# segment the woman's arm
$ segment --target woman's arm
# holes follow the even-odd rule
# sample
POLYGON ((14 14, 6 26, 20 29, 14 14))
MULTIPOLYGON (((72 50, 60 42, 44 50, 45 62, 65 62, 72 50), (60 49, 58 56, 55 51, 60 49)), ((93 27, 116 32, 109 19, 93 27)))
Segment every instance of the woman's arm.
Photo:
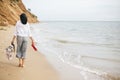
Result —
POLYGON ((30 35, 30 38, 33 45, 34 43, 34 41, 32 37, 30 35))
POLYGON ((14 34, 12 41, 11 40, 11 44, 15 42, 14 41, 16 37, 14 34))

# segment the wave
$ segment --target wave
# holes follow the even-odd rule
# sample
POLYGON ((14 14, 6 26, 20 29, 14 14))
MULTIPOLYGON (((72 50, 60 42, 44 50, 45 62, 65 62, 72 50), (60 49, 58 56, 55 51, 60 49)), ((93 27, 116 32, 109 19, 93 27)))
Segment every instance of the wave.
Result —
POLYGON ((52 38, 50 39, 56 41, 60 43, 67 44, 67 43, 70 44, 76 44, 87 45, 100 46, 104 47, 105 46, 112 48, 118 48, 119 50, 120 46, 117 44, 108 44, 106 43, 107 44, 99 43, 95 42, 97 43, 93 42, 89 43, 91 42, 83 42, 85 41, 81 42, 79 40, 77 41, 78 40, 75 41, 62 39, 56 39, 52 38))
POLYGON ((91 58, 103 60, 107 60, 112 62, 116 62, 120 63, 120 58, 119 60, 117 59, 112 59, 102 58, 98 57, 100 58, 97 57, 89 56, 81 56, 85 58, 86 57, 87 58, 91 58))
MULTIPOLYGON (((102 80, 104 79, 105 80, 120 80, 120 76, 116 75, 116 76, 107 72, 97 69, 93 68, 95 69, 89 67, 83 66, 85 65, 80 65, 80 66, 76 64, 74 64, 68 61, 65 61, 62 56, 59 56, 59 58, 60 58, 62 62, 66 63, 78 69, 80 69, 80 73, 85 75, 83 75, 84 79, 86 77, 90 77, 88 76, 95 75, 101 77, 100 79, 95 79, 97 80, 101 80, 101 78, 104 78, 102 80), (91 75, 88 75, 87 76, 87 72, 91 74, 91 75)), ((90 79, 86 79, 84 80, 88 80, 90 79)))

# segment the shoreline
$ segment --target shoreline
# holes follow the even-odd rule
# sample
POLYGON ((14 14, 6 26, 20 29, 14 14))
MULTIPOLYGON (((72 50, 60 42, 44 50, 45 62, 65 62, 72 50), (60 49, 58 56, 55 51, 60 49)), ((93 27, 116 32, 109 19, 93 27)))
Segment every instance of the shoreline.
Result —
POLYGON ((59 76, 57 71, 53 68, 53 66, 49 63, 44 55, 38 52, 35 52, 32 48, 31 46, 30 48, 31 45, 29 40, 29 45, 27 46, 29 46, 27 50, 27 57, 25 63, 25 67, 22 68, 18 67, 18 60, 19 59, 15 58, 15 53, 13 59, 11 60, 7 60, 4 50, 7 46, 9 46, 11 39, 12 39, 14 27, 8 27, 0 26, 0 39, 1 37, 0 45, 1 43, 0 48, 0 80, 59 80, 59 76))
POLYGON ((80 72, 79 69, 75 68, 72 66, 63 62, 59 59, 57 55, 49 54, 49 52, 46 56, 50 64, 53 65, 53 66, 59 73, 60 80, 85 80, 83 76, 83 74, 82 76, 80 72), (53 60, 53 58, 54 58, 54 59, 53 60))
MULTIPOLYGON (((65 54, 66 57, 59 55, 63 53, 62 49, 65 47, 56 43, 54 45, 54 41, 52 44, 52 42, 55 37, 56 40, 56 35, 54 36, 55 32, 54 34, 52 34, 54 29, 54 27, 49 28, 49 26, 46 26, 50 24, 46 24, 42 23, 44 24, 33 25, 32 29, 35 34, 34 37, 36 37, 36 41, 38 42, 39 51, 41 52, 42 51, 43 55, 44 53, 50 63, 52 64, 59 73, 60 75, 60 80, 94 80, 92 79, 101 80, 119 80, 120 78, 119 79, 119 74, 117 74, 117 71, 114 75, 115 70, 119 70, 120 69, 116 66, 119 64, 112 63, 112 62, 108 60, 108 62, 104 61, 104 59, 97 60, 97 59, 93 57, 94 58, 89 58, 89 54, 88 57, 84 56, 83 55, 82 59, 86 62, 84 63, 89 65, 80 65, 76 63, 72 62, 72 59, 74 59, 74 54, 76 51, 73 52, 73 58, 70 59, 71 61, 66 62, 68 61, 66 59, 70 58, 68 57, 70 56, 65 54), (66 61, 59 60, 63 58, 65 58, 66 61), (110 67, 106 65, 110 65, 112 67, 110 67), (114 70, 112 73, 111 70, 114 70), (36 29, 34 28, 36 25, 36 29), (39 29, 37 28, 42 27, 39 29), (35 33, 36 31, 38 33, 35 33), (49 30, 50 28, 50 32, 49 30), (39 32, 40 31, 42 32, 39 32), (42 41, 39 41, 40 40, 42 41), (102 66, 103 65, 105 66, 102 66)), ((106 55, 106 54, 101 55, 97 54, 95 55, 96 57, 100 56, 100 57, 102 56, 103 58, 106 57, 106 55)), ((83 44, 83 47, 81 44, 80 48, 83 49, 84 49, 84 46, 86 46, 86 45, 83 44)), ((67 51, 67 49, 72 49, 71 48, 71 47, 69 48, 69 47, 63 50, 67 51)), ((91 49, 92 51, 96 50, 96 52, 99 52, 100 50, 97 51, 96 49, 91 49)), ((71 45, 73 49, 74 49, 76 45, 71 45)), ((56 24, 52 26, 55 26, 60 25, 55 23, 56 24)), ((104 49, 104 48, 105 47, 101 48, 101 45, 100 48, 97 49, 104 49)), ((59 28, 59 26, 57 30, 55 28, 56 32, 59 28)), ((105 48, 105 51, 106 50, 108 51, 109 50, 105 48)), ((118 58, 115 56, 112 57, 113 58, 115 57, 118 58)), ((77 58, 77 60, 80 59, 80 58, 77 58)), ((112 58, 110 57, 108 56, 107 57, 110 58, 112 58)), ((91 45, 90 47, 92 48, 91 45)), ((87 46, 85 49, 86 50, 87 46)), ((59 35, 57 36, 59 37, 59 35)), ((59 38, 57 39, 59 40, 59 38)), ((89 47, 88 45, 88 49, 89 47)), ((77 50, 76 48, 75 50, 77 50)), ((76 58, 76 55, 75 56, 76 58)))

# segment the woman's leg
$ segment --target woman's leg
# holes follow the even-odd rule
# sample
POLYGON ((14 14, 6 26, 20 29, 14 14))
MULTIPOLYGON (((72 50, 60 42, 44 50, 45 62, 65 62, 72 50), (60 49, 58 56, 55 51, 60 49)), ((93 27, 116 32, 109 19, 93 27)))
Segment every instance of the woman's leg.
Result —
POLYGON ((22 68, 24 65, 24 61, 26 57, 26 53, 28 41, 28 37, 24 37, 23 40, 21 51, 22 51, 22 68))
POLYGON ((22 63, 21 67, 24 67, 24 58, 22 59, 22 63))
POLYGON ((20 59, 22 56, 22 51, 21 50, 23 41, 22 37, 18 36, 17 37, 17 52, 16 57, 20 59))
POLYGON ((22 65, 22 60, 23 59, 19 58, 19 67, 23 66, 22 65))
POLYGON ((23 43, 22 37, 18 36, 17 37, 17 52, 16 56, 19 60, 19 66, 20 68, 22 64, 22 60, 21 55, 22 57, 21 51, 22 41, 23 43))

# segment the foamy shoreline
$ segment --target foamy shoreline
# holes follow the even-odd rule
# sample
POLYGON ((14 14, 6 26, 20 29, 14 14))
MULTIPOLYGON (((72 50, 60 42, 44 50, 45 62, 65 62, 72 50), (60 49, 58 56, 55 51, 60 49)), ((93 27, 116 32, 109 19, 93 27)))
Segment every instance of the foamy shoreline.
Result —
MULTIPOLYGON (((77 23, 67 22, 55 22, 49 23, 51 22, 44 22, 46 23, 36 24, 32 26, 34 35, 35 38, 38 43, 38 47, 40 50, 38 51, 43 51, 42 54, 43 52, 46 56, 48 60, 58 71, 60 75, 61 80, 95 80, 119 80, 119 63, 111 60, 114 60, 119 59, 119 56, 113 55, 111 48, 108 47, 110 46, 103 46, 88 44, 83 42, 83 44, 80 43, 82 43, 82 39, 78 45, 78 43, 76 44, 69 42, 68 43, 64 42, 64 38, 65 39, 66 39, 65 41, 70 41, 71 39, 75 39, 77 38, 72 35, 69 35, 68 33, 72 33, 74 31, 74 33, 78 32, 77 35, 78 34, 83 31, 85 35, 89 30, 94 33, 91 35, 97 34, 101 37, 99 41, 103 41, 101 40, 105 39, 106 41, 106 37, 102 36, 102 32, 104 32, 105 30, 106 34, 110 34, 116 35, 111 32, 106 32, 108 30, 108 29, 95 26, 94 27, 86 25, 88 29, 81 27, 80 28, 81 24, 76 28, 72 28, 77 25, 75 24, 77 23), (100 28, 100 33, 99 33, 92 31, 92 29, 99 30, 95 27, 100 28), (58 41, 59 40, 63 40, 63 41, 58 41), (72 26, 69 25, 71 24, 72 26), (72 29, 73 31, 71 31, 72 29), (77 30, 75 31, 73 30, 77 30), (79 32, 77 31, 81 31, 79 32), (91 28, 88 28, 89 27, 91 28), (70 31, 72 32, 69 32, 70 31), (60 60, 61 59, 63 60, 60 60)), ((95 37, 87 38, 88 42, 91 39, 91 42, 95 40, 91 38, 95 38, 98 42, 97 38, 97 36, 93 36, 95 37)), ((79 37, 83 39, 85 38, 86 39, 85 37, 79 35, 77 39, 79 39, 79 37)), ((103 24, 104 26, 104 23, 100 23, 103 24)), ((107 27, 109 28, 108 24, 107 27)), ((110 25, 112 26, 114 25, 110 25)), ((115 27, 111 27, 113 28, 115 27)), ((87 36, 86 34, 86 38, 87 36)), ((106 35, 108 36, 110 35, 106 35)), ((116 38, 115 39, 116 41, 116 38)))
POLYGON ((60 58, 59 58, 55 55, 49 54, 48 52, 47 57, 47 58, 50 63, 51 64, 52 64, 55 69, 59 72, 60 80, 94 80, 92 79, 99 80, 120 80, 120 77, 117 75, 113 75, 109 73, 101 71, 102 70, 90 69, 86 67, 81 66, 81 67, 73 65, 69 63, 63 62, 65 61, 60 60, 60 58))

